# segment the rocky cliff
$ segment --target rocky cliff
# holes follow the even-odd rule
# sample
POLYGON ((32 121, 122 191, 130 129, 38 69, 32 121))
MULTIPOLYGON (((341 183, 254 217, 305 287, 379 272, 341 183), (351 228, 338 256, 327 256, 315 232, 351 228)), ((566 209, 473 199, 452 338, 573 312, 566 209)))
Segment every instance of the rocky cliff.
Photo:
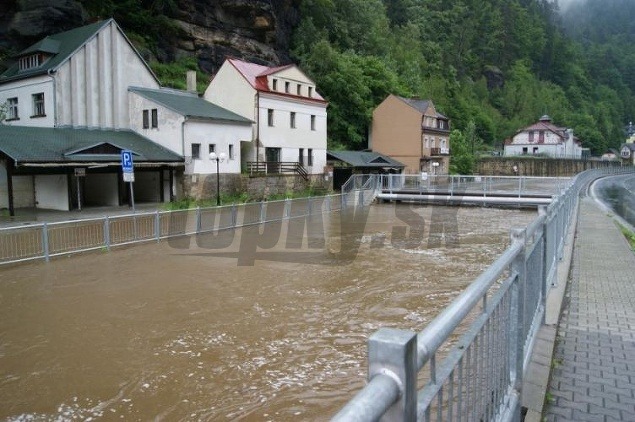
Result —
MULTIPOLYGON (((171 6, 166 17, 174 30, 166 33, 140 34, 129 37, 134 41, 151 38, 154 42, 152 49, 140 48, 146 58, 166 62, 185 56, 195 56, 203 72, 213 74, 228 55, 264 64, 273 65, 289 63, 289 46, 292 30, 299 21, 299 0, 157 0, 137 3, 153 9, 158 3, 171 6)), ((90 0, 3 0, 4 6, 0 10, 0 59, 8 57, 48 34, 64 31, 107 16, 91 16, 90 10, 95 8, 95 2, 90 0)), ((134 33, 133 22, 117 16, 117 4, 124 5, 124 0, 105 0, 105 4, 109 6, 100 10, 112 11, 115 18, 127 34, 134 33)))

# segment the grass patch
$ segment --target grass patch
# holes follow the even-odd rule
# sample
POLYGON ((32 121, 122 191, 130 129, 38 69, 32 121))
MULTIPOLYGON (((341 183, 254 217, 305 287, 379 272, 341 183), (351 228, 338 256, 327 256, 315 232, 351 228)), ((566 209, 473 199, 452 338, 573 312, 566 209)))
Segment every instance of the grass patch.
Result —
POLYGON ((631 249, 631 250, 635 252, 635 233, 631 231, 627 228, 621 225, 619 225, 619 227, 622 233, 628 241, 630 245, 631 249))
MULTIPOLYGON (((262 195, 252 196, 245 192, 237 194, 221 194, 221 205, 241 204, 245 203, 265 201, 272 201, 320 196, 332 194, 332 192, 311 187, 302 191, 296 192, 292 191, 288 191, 284 193, 271 194, 264 197, 262 195)), ((199 207, 203 208, 217 206, 216 197, 209 199, 197 200, 193 198, 187 198, 163 204, 162 209, 167 210, 181 210, 195 208, 199 207)))

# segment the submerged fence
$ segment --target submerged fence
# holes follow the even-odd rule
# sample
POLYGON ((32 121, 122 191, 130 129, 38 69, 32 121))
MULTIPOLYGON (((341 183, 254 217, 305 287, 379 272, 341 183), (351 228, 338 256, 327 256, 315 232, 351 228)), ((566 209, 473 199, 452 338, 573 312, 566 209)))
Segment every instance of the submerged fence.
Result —
POLYGON ((101 249, 107 250, 113 247, 175 237, 228 229, 337 211, 360 205, 367 206, 374 200, 376 183, 375 176, 370 176, 364 185, 357 187, 353 186, 342 194, 253 203, 237 204, 226 206, 169 211, 161 211, 68 221, 36 224, 4 228, 0 228, 0 264, 13 263, 37 259, 49 259, 56 256, 101 249))
POLYGON ((547 293, 557 280, 557 265, 562 256, 568 230, 575 218, 580 194, 592 180, 608 173, 621 172, 620 168, 588 171, 578 175, 549 206, 540 206, 538 217, 526 228, 512 230, 510 247, 426 327, 419 333, 404 330, 383 328, 374 333, 368 341, 368 383, 332 420, 337 421, 373 421, 383 417, 387 420, 462 421, 520 420, 520 398, 523 375, 528 365, 536 334, 543 320, 547 293), (426 380, 422 390, 417 390, 417 378, 426 380))

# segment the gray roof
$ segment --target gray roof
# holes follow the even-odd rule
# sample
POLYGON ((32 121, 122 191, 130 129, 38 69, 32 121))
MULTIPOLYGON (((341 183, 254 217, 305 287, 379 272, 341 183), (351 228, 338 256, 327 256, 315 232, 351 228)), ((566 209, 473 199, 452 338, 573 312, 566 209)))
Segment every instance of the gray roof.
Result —
POLYGON ((229 121, 246 124, 251 124, 253 121, 214 104, 201 98, 195 93, 170 89, 154 89, 135 87, 131 87, 129 90, 140 95, 145 98, 163 106, 177 113, 187 117, 229 121))
MULTIPOLYGON (((430 100, 425 100, 414 98, 406 98, 399 96, 395 96, 400 99, 415 109, 422 113, 425 113, 432 103, 430 100)), ((436 117, 444 119, 449 119, 441 113, 436 112, 436 117)))
POLYGON ((625 147, 629 148, 631 151, 635 151, 635 143, 625 143, 621 145, 620 150, 625 147))
POLYGON ((362 151, 327 151, 327 156, 344 162, 354 167, 372 167, 383 168, 387 167, 396 168, 402 168, 406 166, 390 157, 376 152, 362 151))
POLYGON ((68 128, 53 128, 0 125, 0 152, 14 160, 18 166, 27 163, 56 163, 62 166, 66 164, 95 162, 100 163, 119 163, 121 150, 131 150, 133 154, 135 163, 180 163, 184 161, 183 157, 154 142, 149 139, 129 130, 111 130, 68 128))

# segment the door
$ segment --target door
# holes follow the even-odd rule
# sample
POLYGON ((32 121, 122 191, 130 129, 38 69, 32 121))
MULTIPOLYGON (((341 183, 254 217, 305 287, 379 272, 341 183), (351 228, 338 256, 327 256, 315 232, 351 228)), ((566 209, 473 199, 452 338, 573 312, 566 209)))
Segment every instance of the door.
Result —
POLYGON ((280 173, 280 164, 281 148, 271 148, 267 147, 265 150, 265 156, 267 164, 267 173, 280 173))

